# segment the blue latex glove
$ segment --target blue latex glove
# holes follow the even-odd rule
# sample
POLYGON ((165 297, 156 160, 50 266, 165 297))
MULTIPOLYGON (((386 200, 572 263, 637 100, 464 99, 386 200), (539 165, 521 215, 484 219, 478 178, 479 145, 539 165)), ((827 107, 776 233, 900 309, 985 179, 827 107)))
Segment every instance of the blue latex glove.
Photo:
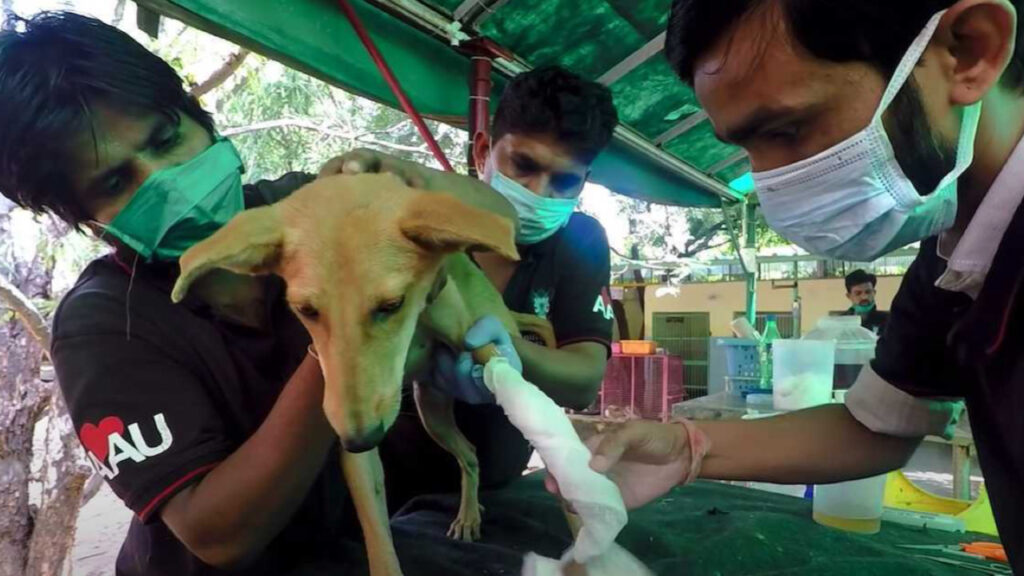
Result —
POLYGON ((522 362, 512 343, 511 336, 498 319, 493 316, 485 316, 476 322, 465 335, 464 342, 465 351, 458 354, 446 347, 439 348, 434 355, 434 369, 433 386, 449 394, 458 399, 471 404, 486 404, 495 402, 494 396, 487 388, 483 379, 483 366, 474 362, 471 351, 493 343, 502 357, 506 358, 511 366, 522 373, 522 362))

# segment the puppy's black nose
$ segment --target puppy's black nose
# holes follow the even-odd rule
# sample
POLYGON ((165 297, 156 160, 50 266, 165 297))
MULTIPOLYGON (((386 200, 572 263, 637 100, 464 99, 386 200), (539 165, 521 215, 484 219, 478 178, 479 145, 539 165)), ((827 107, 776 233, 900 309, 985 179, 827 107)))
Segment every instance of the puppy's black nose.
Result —
POLYGON ((355 436, 341 439, 342 445, 347 452, 356 453, 360 453, 375 449, 384 438, 386 431, 382 422, 375 427, 371 429, 361 436, 355 436))

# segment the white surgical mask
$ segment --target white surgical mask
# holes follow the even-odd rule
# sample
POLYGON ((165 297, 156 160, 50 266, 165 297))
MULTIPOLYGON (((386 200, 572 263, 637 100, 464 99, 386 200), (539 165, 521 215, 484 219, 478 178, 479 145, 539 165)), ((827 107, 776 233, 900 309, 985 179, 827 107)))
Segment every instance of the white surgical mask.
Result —
POLYGON ((578 198, 567 199, 543 197, 532 192, 514 180, 501 173, 496 166, 491 166, 490 186, 508 200, 513 206, 519 218, 519 229, 517 235, 517 243, 524 245, 536 244, 550 237, 567 225, 578 203, 578 198))
POLYGON ((966 107, 963 113, 955 166, 940 182, 935 190, 920 194, 900 168, 882 122, 883 114, 910 76, 935 32, 944 10, 932 17, 899 64, 869 125, 859 133, 815 156, 781 168, 752 174, 767 223, 786 238, 812 253, 853 261, 870 261, 900 247, 937 234, 953 225, 957 207, 957 180, 973 162, 974 143, 981 112, 981 101, 966 107))

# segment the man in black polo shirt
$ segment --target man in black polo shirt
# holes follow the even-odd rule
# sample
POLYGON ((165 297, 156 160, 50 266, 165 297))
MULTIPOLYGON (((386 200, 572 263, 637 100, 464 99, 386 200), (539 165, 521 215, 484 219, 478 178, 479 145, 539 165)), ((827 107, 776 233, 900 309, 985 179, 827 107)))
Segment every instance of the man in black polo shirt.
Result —
MULTIPOLYGON (((610 279, 609 248, 604 228, 593 218, 575 211, 594 159, 609 143, 618 120, 609 89, 557 67, 544 67, 520 75, 509 82, 495 113, 492 139, 478 133, 473 148, 479 175, 515 207, 520 223, 517 239, 521 260, 518 264, 490 254, 474 254, 475 260, 501 292, 508 309, 550 322, 555 340, 545 347, 543 330, 523 330, 523 337, 512 340, 498 324, 484 321, 473 332, 472 348, 489 342, 513 345, 522 359, 524 376, 564 407, 582 409, 592 404, 599 390, 610 349, 613 315, 608 289, 610 279)), ((498 486, 520 476, 529 460, 532 448, 509 422, 484 386, 468 352, 452 358, 442 350, 438 359, 441 369, 434 380, 465 403, 457 404, 456 413, 460 427, 481 453, 480 470, 482 487, 498 486), (476 431, 485 426, 491 430, 487 435, 476 431)), ((414 434, 397 434, 381 449, 386 468, 394 470, 406 465, 410 475, 416 474, 414 454, 433 460, 431 479, 419 471, 414 486, 395 473, 388 481, 389 498, 394 505, 422 491, 458 488, 458 468, 428 439, 417 418, 410 400, 396 427, 419 429, 420 442, 410 442, 414 434)))
POLYGON ((590 165, 608 143, 619 120, 609 90, 601 84, 584 79, 564 69, 548 65, 512 78, 501 98, 494 117, 491 137, 478 133, 473 144, 478 174, 515 207, 521 224, 517 238, 521 261, 515 264, 493 254, 478 254, 477 261, 503 295, 510 310, 549 320, 554 330, 554 349, 545 348, 541 335, 527 330, 516 347, 524 363, 524 375, 563 406, 582 410, 593 402, 601 382, 610 345, 613 316, 609 294, 609 247, 604 229, 594 218, 575 211, 590 171, 590 165))
POLYGON ((889 313, 877 310, 876 295, 877 277, 859 268, 845 277, 846 295, 852 306, 843 314, 847 316, 860 316, 863 327, 873 332, 877 335, 882 333, 889 318, 889 313))
MULTIPOLYGON (((314 178, 308 174, 289 174, 276 181, 241 186, 242 162, 231 143, 217 136, 210 116, 186 91, 173 69, 122 32, 97 20, 69 13, 43 14, 0 31, 0 191, 14 202, 37 212, 49 211, 73 226, 89 228, 113 246, 114 252, 91 263, 62 302, 54 318, 52 354, 71 416, 88 458, 135 515, 117 561, 117 575, 178 576, 230 573, 274 576, 299 573, 323 562, 335 567, 321 573, 342 573, 341 561, 365 570, 365 557, 341 554, 344 536, 358 536, 358 524, 345 515, 347 496, 339 465, 336 437, 322 413, 323 378, 317 361, 307 354, 309 337, 284 300, 282 280, 274 277, 245 277, 218 271, 181 305, 172 304, 169 294, 178 273, 177 256, 246 208, 275 202, 314 178)), ((443 190, 470 204, 516 220, 511 206, 492 190, 472 180, 378 157, 377 162, 430 190, 443 190)))
POLYGON ((718 136, 749 151, 759 198, 768 223, 810 252, 863 262, 920 239, 920 254, 906 274, 871 366, 864 369, 842 405, 828 405, 764 420, 628 425, 605 440, 593 465, 603 471, 614 464, 627 498, 635 505, 655 497, 675 484, 698 476, 786 483, 826 483, 878 474, 903 466, 926 434, 951 435, 965 401, 996 523, 1014 571, 1024 575, 1024 198, 1024 48, 1018 17, 1024 2, 1003 0, 858 0, 854 2, 674 0, 665 51, 676 72, 692 85, 718 136))

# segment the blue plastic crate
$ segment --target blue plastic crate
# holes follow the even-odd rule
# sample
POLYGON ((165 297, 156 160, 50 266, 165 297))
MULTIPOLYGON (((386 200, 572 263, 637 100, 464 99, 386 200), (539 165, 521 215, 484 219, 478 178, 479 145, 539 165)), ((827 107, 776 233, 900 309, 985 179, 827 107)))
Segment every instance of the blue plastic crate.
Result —
POLYGON ((759 352, 757 344, 750 340, 729 339, 718 341, 718 345, 724 347, 726 356, 726 368, 727 388, 744 396, 752 392, 765 392, 761 387, 761 368, 759 352))

